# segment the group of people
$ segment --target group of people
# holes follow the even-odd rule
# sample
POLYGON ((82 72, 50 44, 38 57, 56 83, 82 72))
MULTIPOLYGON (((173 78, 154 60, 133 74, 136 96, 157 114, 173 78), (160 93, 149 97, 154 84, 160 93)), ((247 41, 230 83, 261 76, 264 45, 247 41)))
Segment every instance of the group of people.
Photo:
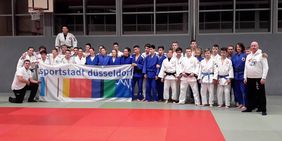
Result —
POLYGON ((84 65, 96 65, 100 66, 129 64, 133 67, 132 90, 132 100, 143 101, 165 101, 165 103, 171 102, 181 104, 186 104, 188 97, 193 99, 193 103, 197 106, 215 106, 229 108, 231 105, 231 96, 234 92, 236 106, 244 112, 251 112, 255 109, 263 115, 267 115, 266 110, 265 84, 268 70, 267 54, 263 53, 259 46, 258 42, 253 41, 247 49, 242 43, 237 43, 235 47, 231 45, 221 48, 215 43, 211 49, 200 49, 195 39, 191 40, 189 48, 182 49, 176 41, 171 43, 170 47, 166 52, 164 46, 157 46, 150 44, 144 44, 144 53, 140 53, 142 48, 138 45, 133 46, 133 53, 129 47, 127 47, 120 51, 118 42, 113 43, 112 49, 108 52, 107 48, 103 46, 98 46, 98 54, 90 43, 85 44, 85 49, 77 47, 77 42, 74 36, 68 32, 67 27, 63 27, 63 32, 58 35, 56 40, 55 47, 49 55, 44 46, 39 47, 38 52, 35 52, 33 47, 29 47, 27 52, 23 53, 18 62, 16 74, 12 85, 12 89, 15 94, 15 98, 10 97, 9 101, 15 103, 22 103, 26 89, 31 89, 31 94, 28 100, 30 102, 35 102, 34 98, 40 81, 32 76, 32 71, 36 71, 36 63, 42 63, 52 65, 70 63, 84 65), (138 91, 134 92, 136 84, 138 91))

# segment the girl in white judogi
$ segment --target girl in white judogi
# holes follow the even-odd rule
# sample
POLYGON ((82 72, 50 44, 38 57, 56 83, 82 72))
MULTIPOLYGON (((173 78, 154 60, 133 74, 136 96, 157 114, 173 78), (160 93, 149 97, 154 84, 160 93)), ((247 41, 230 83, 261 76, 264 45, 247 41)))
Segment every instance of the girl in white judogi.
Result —
POLYGON ((225 107, 228 108, 230 107, 230 97, 231 81, 230 79, 234 78, 233 68, 232 66, 232 62, 231 60, 227 58, 227 48, 221 48, 221 58, 218 60, 217 61, 218 78, 217 96, 218 102, 218 107, 223 107, 223 93, 225 96, 225 107))
POLYGON ((202 105, 206 106, 209 104, 210 107, 212 107, 214 103, 214 83, 216 83, 217 77, 217 68, 215 64, 215 60, 211 58, 211 53, 210 49, 206 49, 204 50, 205 58, 200 63, 199 73, 198 78, 200 81, 201 85, 201 89, 202 105), (207 92, 209 95, 209 101, 207 104, 207 92))

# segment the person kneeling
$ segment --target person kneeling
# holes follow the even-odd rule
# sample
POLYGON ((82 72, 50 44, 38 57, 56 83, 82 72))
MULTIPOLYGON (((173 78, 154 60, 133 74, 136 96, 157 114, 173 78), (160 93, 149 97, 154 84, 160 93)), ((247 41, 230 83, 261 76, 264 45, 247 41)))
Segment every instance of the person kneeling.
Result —
POLYGON ((31 72, 29 69, 30 65, 30 61, 29 60, 25 60, 23 66, 16 71, 14 79, 11 87, 15 95, 15 98, 9 97, 9 102, 14 103, 22 103, 24 99, 26 91, 27 90, 31 90, 30 97, 29 95, 28 102, 36 102, 34 99, 38 89, 38 84, 41 82, 39 81, 34 80, 33 81, 31 72))

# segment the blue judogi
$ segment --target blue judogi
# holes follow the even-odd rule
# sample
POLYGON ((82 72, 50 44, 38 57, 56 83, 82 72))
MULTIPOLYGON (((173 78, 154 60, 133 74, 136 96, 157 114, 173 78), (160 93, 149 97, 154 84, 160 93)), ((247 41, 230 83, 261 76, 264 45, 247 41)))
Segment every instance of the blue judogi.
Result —
POLYGON ((104 55, 99 55, 95 57, 97 58, 97 60, 95 65, 101 66, 105 66, 109 64, 108 63, 110 59, 110 57, 106 55, 102 56, 104 55))
POLYGON ((122 56, 120 59, 121 64, 132 64, 132 57, 131 56, 127 56, 126 58, 126 56, 122 56))
POLYGON ((134 70, 132 82, 132 99, 134 100, 136 99, 143 100, 144 96, 143 98, 143 88, 142 90, 143 84, 142 86, 143 82, 143 78, 144 76, 142 72, 143 67, 144 63, 144 60, 142 56, 140 55, 136 60, 136 55, 134 55, 136 54, 132 55, 132 63, 134 63, 138 65, 134 67, 134 70), (135 97, 134 92, 135 86, 137 82, 138 86, 138 90, 137 97, 135 97))
POLYGON ((91 56, 90 55, 86 57, 86 63, 84 64, 89 65, 93 65, 97 64, 97 56, 94 56, 96 57, 92 60, 91 61, 91 56))
POLYGON ((205 57, 199 56, 195 57, 197 58, 200 63, 204 58, 205 57))
POLYGON ((247 94, 246 87, 244 83, 244 73, 245 63, 247 55, 244 53, 237 53, 233 55, 232 58, 231 58, 234 71, 234 88, 235 101, 242 105, 246 106, 247 102, 247 94))
MULTIPOLYGON (((164 82, 161 82, 161 81, 160 77, 156 82, 157 91, 158 95, 158 99, 161 100, 163 100, 163 96, 164 86, 164 82)), ((158 59, 158 63, 160 66, 160 68, 158 68, 157 75, 159 74, 162 64, 164 60, 165 58, 166 60, 166 56, 164 54, 161 56, 157 55, 158 59)))
POLYGON ((154 56, 150 55, 145 58, 145 59, 142 72, 147 75, 146 88, 146 100, 149 101, 155 100, 153 101, 158 101, 158 99, 156 87, 156 82, 155 78, 157 75, 157 69, 156 65, 158 64, 158 58, 156 54, 152 55, 154 56))
POLYGON ((108 65, 120 65, 121 63, 120 57, 116 57, 114 61, 112 56, 111 56, 108 62, 108 65))

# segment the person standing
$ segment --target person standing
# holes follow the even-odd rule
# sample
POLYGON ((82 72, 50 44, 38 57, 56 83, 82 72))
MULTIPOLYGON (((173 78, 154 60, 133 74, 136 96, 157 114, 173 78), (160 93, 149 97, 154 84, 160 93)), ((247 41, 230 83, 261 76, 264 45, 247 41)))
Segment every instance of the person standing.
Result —
MULTIPOLYGON (((119 44, 116 42, 114 42, 112 48, 113 49, 117 50, 117 57, 122 57, 123 55, 123 51, 122 53, 119 49, 119 44)), ((110 53, 109 56, 112 56, 112 53, 110 53)))
POLYGON ((131 56, 130 57, 131 49, 128 47, 127 46, 124 50, 123 55, 120 59, 121 64, 132 64, 132 60, 133 60, 131 56))
POLYGON ((156 85, 157 73, 158 58, 155 52, 155 47, 156 46, 152 45, 150 47, 150 55, 146 57, 144 63, 142 73, 143 71, 144 77, 147 81, 146 82, 146 101, 151 102, 149 101, 153 101, 157 102, 158 100, 156 85))
POLYGON ((243 43, 237 43, 236 45, 235 52, 236 52, 232 57, 232 62, 234 73, 234 81, 233 79, 234 84, 233 87, 235 100, 236 106, 241 109, 244 110, 246 109, 247 99, 247 93, 246 86, 244 83, 244 73, 246 58, 247 56, 245 52, 245 47, 243 43))
POLYGON ((269 68, 267 59, 264 55, 263 57, 262 51, 259 49, 259 45, 257 41, 253 41, 251 44, 251 54, 248 55, 246 59, 244 75, 244 83, 247 84, 248 98, 248 100, 247 109, 241 112, 251 112, 258 106, 257 112, 262 112, 263 116, 267 115, 266 106, 266 102, 265 87, 266 79, 269 68))
POLYGON ((90 47, 92 48, 89 48, 89 54, 86 58, 86 63, 84 64, 89 65, 95 65, 96 62, 94 61, 97 61, 95 52, 94 48, 90 47))
POLYGON ((111 57, 107 56, 107 52, 106 48, 103 47, 102 49, 101 47, 100 54, 96 56, 97 60, 95 65, 101 66, 105 66, 108 65, 110 58, 111 57))
POLYGON ((66 50, 65 56, 64 57, 61 62, 63 64, 72 64, 73 63, 73 59, 71 57, 71 51, 70 50, 66 50))
MULTIPOLYGON (((158 49, 158 55, 157 53, 158 59, 158 63, 157 68, 158 70, 157 75, 159 75, 160 70, 162 66, 163 61, 165 60, 166 56, 164 52, 164 46, 159 46, 158 49)), ((162 101, 164 100, 163 96, 164 98, 164 82, 160 81, 162 80, 158 78, 156 81, 157 92, 158 94, 158 98, 161 102, 162 101)))
POLYGON ((180 85, 180 89, 179 104, 185 104, 187 95, 186 97, 187 88, 191 87, 194 99, 195 105, 198 106, 200 105, 200 101, 198 88, 197 81, 197 76, 199 69, 199 63, 197 58, 193 56, 192 55, 192 48, 187 48, 185 57, 183 57, 182 64, 181 63, 179 72, 181 76, 180 81, 181 79, 180 85))
POLYGON ((231 60, 227 58, 228 55, 227 48, 221 48, 220 50, 221 58, 218 60, 216 60, 217 62, 218 79, 217 96, 218 103, 218 107, 223 107, 223 94, 225 98, 225 107, 228 108, 230 107, 230 97, 231 83, 231 79, 235 78, 234 77, 232 64, 231 60))
POLYGON ((85 65, 86 61, 86 59, 83 54, 83 49, 81 48, 78 49, 78 54, 77 55, 74 59, 74 64, 85 65))
POLYGON ((165 103, 168 103, 169 97, 169 90, 171 87, 172 96, 172 100, 176 101, 177 100, 176 89, 176 74, 177 76, 176 69, 176 60, 174 56, 173 58, 173 51, 171 48, 167 53, 167 58, 165 59, 164 60, 159 73, 158 76, 164 84, 164 88, 163 93, 164 93, 163 98, 165 99, 165 103))
POLYGON ((136 100, 140 101, 144 99, 143 92, 143 82, 144 76, 142 72, 143 67, 144 63, 144 60, 140 53, 140 47, 137 45, 136 44, 133 48, 134 50, 134 54, 132 56, 132 65, 134 68, 132 83, 132 98, 133 100, 138 99, 136 100), (135 96, 134 92, 136 83, 137 83, 138 89, 137 96, 135 96))
POLYGON ((120 65, 121 64, 120 59, 121 58, 116 55, 118 55, 118 51, 116 49, 112 49, 111 55, 109 60, 108 65, 120 65))
POLYGON ((214 101, 214 84, 216 83, 217 79, 217 72, 216 68, 215 61, 212 57, 211 59, 211 53, 210 49, 205 49, 204 52, 205 58, 200 63, 199 73, 198 78, 200 80, 201 84, 201 91, 202 105, 207 106, 213 107, 214 101), (207 102, 207 92, 209 95, 209 99, 207 104, 207 102))
POLYGON ((51 55, 50 53, 49 55, 50 56, 48 56, 50 60, 50 64, 52 65, 56 65, 61 63, 62 59, 63 58, 60 58, 58 51, 58 49, 57 48, 53 48, 52 51, 51 55))
POLYGON ((55 47, 58 48, 62 46, 63 45, 65 45, 69 47, 77 47, 78 42, 77 41, 77 40, 73 34, 71 33, 69 33, 69 28, 65 25, 63 26, 62 27, 62 32, 57 35, 55 42, 55 47))

